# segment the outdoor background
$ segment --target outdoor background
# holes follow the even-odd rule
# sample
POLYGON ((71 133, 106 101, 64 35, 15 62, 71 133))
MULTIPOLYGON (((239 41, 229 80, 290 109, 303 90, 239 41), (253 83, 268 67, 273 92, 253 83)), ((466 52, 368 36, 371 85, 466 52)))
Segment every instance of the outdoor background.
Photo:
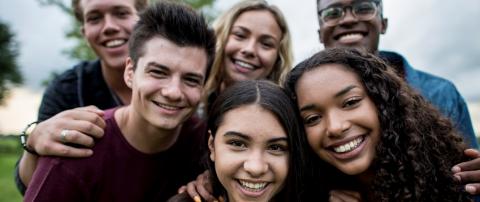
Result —
MULTIPOLYGON (((404 55, 412 66, 448 79, 454 83, 467 101, 477 135, 479 135, 480 124, 480 28, 477 21, 480 17, 480 1, 475 0, 442 1, 430 0, 384 0, 384 16, 389 19, 389 26, 386 34, 382 36, 380 46, 382 50, 390 50, 398 52, 404 55)), ((47 81, 54 71, 59 73, 71 67, 79 61, 69 58, 64 52, 75 45, 75 41, 67 40, 65 34, 71 26, 71 19, 56 6, 41 6, 38 0, 21 0, 7 1, 0 1, 0 21, 8 25, 19 45, 19 54, 17 58, 17 63, 24 78, 24 84, 12 89, 10 95, 0 107, 0 201, 22 201, 13 184, 13 166, 20 152, 17 140, 3 135, 18 134, 30 122, 35 120, 43 89, 42 82, 47 81)), ((296 63, 324 48, 319 44, 317 32, 318 26, 315 0, 302 1, 284 0, 269 0, 267 1, 278 6, 284 13, 292 32, 295 61, 296 63)), ((213 6, 209 11, 214 16, 237 2, 233 0, 216 0, 213 6)), ((70 0, 65 0, 69 6, 70 0)))

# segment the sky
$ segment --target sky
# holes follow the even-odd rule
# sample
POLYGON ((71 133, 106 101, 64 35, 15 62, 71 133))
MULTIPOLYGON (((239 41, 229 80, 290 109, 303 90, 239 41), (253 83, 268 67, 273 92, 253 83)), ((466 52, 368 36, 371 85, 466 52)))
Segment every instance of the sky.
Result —
MULTIPOLYGON (((412 66, 417 68, 451 80, 467 100, 476 102, 480 101, 480 57, 480 27, 477 22, 480 17, 480 1, 473 0, 440 1, 436 0, 384 0, 384 16, 389 18, 389 26, 386 34, 381 37, 380 49, 395 51, 404 55, 412 66)), ((16 33, 16 39, 20 44, 20 54, 18 62, 26 79, 26 87, 35 90, 41 90, 40 83, 49 76, 52 71, 61 72, 71 67, 77 62, 69 58, 61 52, 72 45, 72 41, 67 41, 64 37, 64 33, 68 26, 69 20, 57 7, 40 6, 37 0, 5 0, 0 2, 0 20, 9 24, 12 31, 16 33)), ((316 5, 314 0, 303 1, 283 0, 268 0, 272 4, 276 5, 284 12, 292 34, 295 60, 295 64, 323 48, 319 42, 317 34, 318 24, 316 14, 316 5)), ((217 0, 215 8, 220 11, 227 9, 237 1, 227 0, 217 0)))

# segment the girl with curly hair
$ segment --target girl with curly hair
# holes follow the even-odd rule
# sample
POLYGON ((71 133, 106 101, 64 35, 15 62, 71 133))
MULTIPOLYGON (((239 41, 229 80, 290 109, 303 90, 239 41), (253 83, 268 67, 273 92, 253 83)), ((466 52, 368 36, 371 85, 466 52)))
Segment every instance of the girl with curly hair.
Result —
MULTIPOLYGON (((326 198, 329 194, 332 201, 353 198, 369 201, 470 201, 468 194, 463 192, 455 181, 450 169, 455 164, 466 160, 462 153, 466 146, 449 121, 412 89, 390 68, 382 60, 371 54, 363 53, 356 50, 336 49, 329 49, 320 52, 297 65, 288 76, 284 87, 297 104, 305 127, 306 138, 310 146, 313 163, 312 178, 307 179, 308 193, 318 201, 319 193, 326 198), (353 190, 360 195, 348 191, 331 191, 333 190, 353 190)), ((305 201, 312 201, 311 197, 305 201)))

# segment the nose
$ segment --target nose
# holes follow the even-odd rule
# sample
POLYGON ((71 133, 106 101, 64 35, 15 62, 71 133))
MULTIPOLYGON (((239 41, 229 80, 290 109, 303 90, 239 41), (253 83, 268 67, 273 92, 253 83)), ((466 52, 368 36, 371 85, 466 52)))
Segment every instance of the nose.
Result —
POLYGON ((352 8, 350 7, 346 8, 345 8, 344 12, 344 16, 340 19, 339 24, 348 24, 353 23, 358 21, 358 20, 353 14, 352 8))
POLYGON ((107 35, 110 35, 115 33, 119 31, 119 26, 115 18, 111 15, 107 15, 109 14, 105 15, 104 20, 103 33, 107 35))
POLYGON ((162 95, 163 96, 171 101, 178 101, 181 99, 182 95, 181 84, 180 79, 174 78, 173 77, 170 81, 170 82, 164 84, 161 91, 162 95))
POLYGON ((344 114, 337 112, 332 111, 327 114, 326 118, 326 122, 327 126, 326 131, 327 135, 332 138, 339 137, 343 136, 345 132, 349 130, 351 126, 351 124, 348 120, 344 114))
POLYGON ((254 154, 249 155, 247 160, 245 161, 243 166, 246 172, 253 177, 259 177, 266 173, 268 171, 269 167, 268 163, 264 157, 263 156, 263 152, 259 151, 256 151, 252 153, 254 154))
POLYGON ((250 58, 254 57, 256 53, 256 47, 255 49, 256 41, 255 39, 251 39, 249 40, 245 40, 247 41, 242 44, 241 52, 245 57, 250 58))

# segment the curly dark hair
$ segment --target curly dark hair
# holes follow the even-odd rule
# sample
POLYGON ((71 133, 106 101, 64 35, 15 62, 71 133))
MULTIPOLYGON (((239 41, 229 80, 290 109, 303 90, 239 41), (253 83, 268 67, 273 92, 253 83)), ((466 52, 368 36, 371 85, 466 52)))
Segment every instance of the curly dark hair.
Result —
MULTIPOLYGON (((376 156, 373 164, 374 176, 372 186, 366 189, 374 194, 375 201, 470 201, 469 197, 456 183, 450 170, 453 165, 466 160, 463 151, 466 147, 461 137, 455 130, 449 120, 441 115, 439 111, 426 101, 401 78, 384 62, 374 55, 351 49, 335 49, 323 50, 300 63, 290 72, 284 85, 287 91, 296 103, 296 84, 303 74, 314 69, 326 66, 322 64, 340 64, 358 75, 368 94, 377 108, 381 131, 381 139, 376 149, 376 156)), ((322 161, 315 155, 316 163, 313 167, 316 171, 316 175, 323 179, 313 178, 307 180, 321 181, 327 189, 352 188, 359 187, 351 184, 356 182, 354 177, 348 176, 332 166, 322 161), (322 172, 318 172, 320 168, 322 172)), ((366 191, 361 187, 359 191, 366 191)))

